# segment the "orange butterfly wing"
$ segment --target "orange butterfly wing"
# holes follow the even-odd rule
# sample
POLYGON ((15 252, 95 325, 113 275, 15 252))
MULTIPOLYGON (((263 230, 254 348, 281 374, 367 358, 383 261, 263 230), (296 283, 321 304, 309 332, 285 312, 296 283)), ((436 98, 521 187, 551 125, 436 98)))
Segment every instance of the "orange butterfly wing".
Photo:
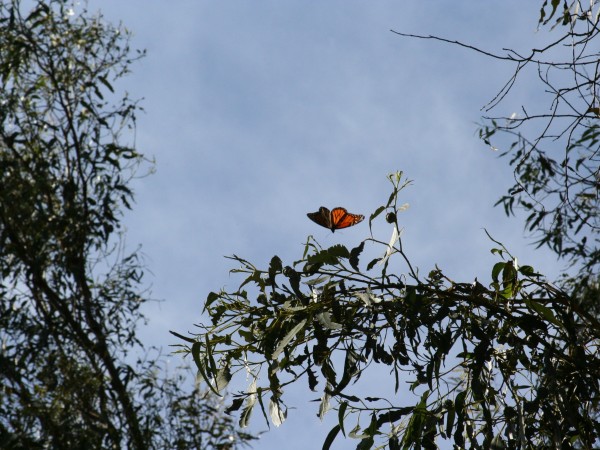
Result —
POLYGON ((311 213, 307 213, 307 216, 316 223, 335 232, 336 229, 340 229, 352 226, 360 222, 364 219, 363 215, 354 214, 348 213, 345 208, 337 207, 330 211, 330 210, 324 207, 320 207, 318 212, 311 213))
POLYGON ((331 210, 331 220, 332 224, 331 228, 333 232, 336 229, 341 229, 349 227, 357 224, 363 220, 365 216, 356 214, 348 213, 345 208, 338 207, 331 210))

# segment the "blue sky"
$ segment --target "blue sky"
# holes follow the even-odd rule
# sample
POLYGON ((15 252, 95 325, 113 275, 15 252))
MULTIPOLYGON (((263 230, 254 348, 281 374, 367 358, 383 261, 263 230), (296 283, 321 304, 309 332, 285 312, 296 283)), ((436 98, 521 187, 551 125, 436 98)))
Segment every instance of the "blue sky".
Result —
MULTIPOLYGON (((134 181, 137 202, 125 220, 129 248, 141 244, 149 270, 147 280, 155 300, 144 309, 150 321, 140 334, 145 343, 166 347, 177 342, 167 330, 185 333, 201 320, 202 301, 211 290, 236 287, 240 280, 227 272, 236 266, 223 257, 234 253, 264 267, 275 253, 288 263, 299 258, 307 235, 312 234, 325 246, 340 242, 353 247, 368 235, 367 223, 333 234, 308 220, 305 213, 324 207, 345 206, 349 211, 368 215, 387 200, 390 192, 387 174, 401 169, 414 183, 400 199, 411 206, 401 217, 404 246, 413 263, 426 273, 437 264, 449 275, 459 281, 488 280, 494 261, 484 227, 524 262, 554 276, 562 267, 548 251, 535 251, 523 235, 522 221, 506 218, 502 210, 492 206, 512 182, 511 169, 475 136, 482 108, 510 76, 513 67, 456 46, 400 37, 389 31, 442 36, 501 53, 504 46, 525 52, 549 38, 547 30, 535 32, 541 2, 507 1, 503 2, 410 0, 400 2, 339 0, 326 2, 286 1, 209 1, 89 0, 90 10, 101 8, 107 20, 123 23, 133 34, 133 48, 146 48, 149 56, 132 67, 133 72, 120 86, 136 98, 143 98, 144 113, 138 117, 136 148, 156 160, 156 174, 134 181)), ((316 403, 307 403, 304 390, 298 392, 286 423, 264 435, 256 449, 319 449, 333 422, 319 423, 316 403)), ((540 98, 526 77, 496 112, 505 116, 540 98)), ((386 241, 391 231, 382 223, 375 226, 376 236, 386 241)), ((353 448, 357 443, 340 440, 334 448, 353 448)), ((260 414, 254 414, 256 428, 265 429, 260 414)), ((406 272, 398 261, 395 271, 406 272)))

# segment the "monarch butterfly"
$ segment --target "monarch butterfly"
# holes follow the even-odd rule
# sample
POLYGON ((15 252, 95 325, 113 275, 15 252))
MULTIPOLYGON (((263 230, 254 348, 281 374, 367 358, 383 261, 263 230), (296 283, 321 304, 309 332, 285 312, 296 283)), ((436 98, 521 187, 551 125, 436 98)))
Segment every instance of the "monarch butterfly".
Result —
POLYGON ((337 229, 341 229, 355 225, 362 221, 365 217, 363 215, 348 213, 346 209, 341 207, 337 207, 330 211, 328 208, 321 206, 317 212, 307 213, 307 215, 311 220, 320 225, 331 230, 333 233, 337 229))

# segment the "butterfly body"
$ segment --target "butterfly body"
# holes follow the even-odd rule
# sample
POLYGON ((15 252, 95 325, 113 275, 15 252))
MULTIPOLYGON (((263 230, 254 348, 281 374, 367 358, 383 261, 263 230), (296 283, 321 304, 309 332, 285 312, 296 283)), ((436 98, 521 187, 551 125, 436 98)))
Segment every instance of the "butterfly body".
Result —
POLYGON ((343 229, 357 224, 364 219, 363 215, 349 213, 345 208, 337 207, 330 210, 328 208, 321 206, 317 212, 307 213, 307 215, 311 220, 320 225, 331 230, 333 233, 337 229, 343 229))

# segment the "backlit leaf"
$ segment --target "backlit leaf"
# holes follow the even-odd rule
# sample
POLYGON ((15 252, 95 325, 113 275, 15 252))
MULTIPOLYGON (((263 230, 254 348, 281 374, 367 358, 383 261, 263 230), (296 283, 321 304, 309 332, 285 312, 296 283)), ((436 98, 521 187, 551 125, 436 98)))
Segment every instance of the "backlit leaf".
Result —
POLYGON ((271 357, 274 361, 284 349, 294 338, 299 331, 306 325, 307 319, 303 319, 291 329, 279 343, 273 352, 271 357))

